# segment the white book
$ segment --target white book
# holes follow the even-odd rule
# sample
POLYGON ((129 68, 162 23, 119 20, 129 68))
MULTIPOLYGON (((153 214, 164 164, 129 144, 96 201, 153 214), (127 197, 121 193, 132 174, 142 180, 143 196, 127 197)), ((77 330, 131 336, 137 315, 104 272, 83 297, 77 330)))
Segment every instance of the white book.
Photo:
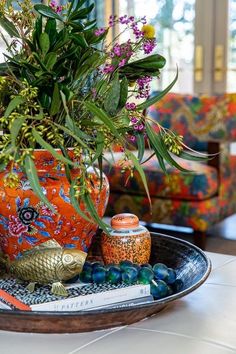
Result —
POLYGON ((108 306, 132 300, 139 301, 137 300, 150 295, 150 285, 137 284, 128 286, 124 284, 113 285, 106 283, 100 285, 75 283, 66 286, 69 293, 68 297, 62 298, 56 296, 50 293, 49 287, 41 287, 32 294, 25 290, 23 286, 14 280, 0 280, 0 309, 17 309, 27 311, 66 311, 79 311, 108 306))
POLYGON ((73 311, 77 311, 90 309, 112 304, 125 301, 144 297, 150 295, 150 285, 143 285, 139 284, 117 289, 110 290, 102 292, 75 297, 38 304, 30 305, 31 311, 66 311, 64 312, 73 311))

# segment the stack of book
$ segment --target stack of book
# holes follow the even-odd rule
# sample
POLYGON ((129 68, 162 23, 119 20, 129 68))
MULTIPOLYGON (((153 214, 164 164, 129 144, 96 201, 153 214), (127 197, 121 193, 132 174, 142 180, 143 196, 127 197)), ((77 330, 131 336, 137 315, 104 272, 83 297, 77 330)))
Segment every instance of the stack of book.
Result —
POLYGON ((84 310, 88 311, 97 309, 108 308, 130 307, 139 304, 153 301, 153 298, 150 293, 150 285, 144 285, 140 284, 132 285, 128 285, 122 282, 116 285, 107 282, 100 284, 93 284, 75 283, 67 285, 68 297, 60 297, 52 294, 49 286, 38 286, 34 292, 30 293, 26 288, 27 283, 19 283, 15 278, 9 278, 5 279, 0 279, 0 308, 2 309, 32 311, 80 311, 84 310))

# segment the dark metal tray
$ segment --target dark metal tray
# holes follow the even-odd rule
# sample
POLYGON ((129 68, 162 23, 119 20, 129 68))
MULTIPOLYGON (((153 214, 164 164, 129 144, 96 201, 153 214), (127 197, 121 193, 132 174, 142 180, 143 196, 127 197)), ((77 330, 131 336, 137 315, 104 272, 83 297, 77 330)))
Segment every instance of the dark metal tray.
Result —
POLYGON ((183 289, 179 292, 166 298, 142 305, 137 305, 127 308, 107 309, 90 311, 68 312, 33 312, 5 310, 0 310, 0 330, 24 332, 53 333, 69 333, 84 332, 103 329, 131 324, 157 313, 169 304, 198 288, 207 278, 211 269, 211 262, 201 249, 185 241, 169 236, 157 233, 151 233, 152 239, 152 250, 150 262, 152 264, 159 262, 164 263, 168 266, 176 270, 178 278, 181 278, 184 284, 183 289))

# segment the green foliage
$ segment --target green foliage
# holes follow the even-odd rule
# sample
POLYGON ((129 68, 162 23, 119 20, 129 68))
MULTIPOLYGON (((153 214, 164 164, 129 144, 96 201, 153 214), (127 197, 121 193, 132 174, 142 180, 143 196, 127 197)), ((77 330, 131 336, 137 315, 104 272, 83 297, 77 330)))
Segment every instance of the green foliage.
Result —
MULTIPOLYGON (((124 150, 124 160, 131 163, 130 171, 132 176, 133 168, 139 172, 148 196, 148 186, 141 166, 146 142, 152 147, 164 171, 166 162, 182 170, 169 151, 188 159, 194 159, 193 155, 182 151, 181 141, 160 126, 160 134, 155 134, 142 111, 163 97, 172 87, 177 79, 177 74, 172 83, 161 93, 157 96, 144 100, 139 104, 134 103, 138 96, 143 97, 143 91, 148 90, 147 79, 158 78, 165 63, 165 58, 158 54, 145 55, 144 45, 154 44, 154 39, 146 38, 143 32, 136 40, 130 40, 119 44, 117 39, 109 44, 106 40, 110 28, 98 29, 95 20, 90 21, 90 15, 94 8, 93 4, 87 7, 85 0, 74 0, 63 7, 50 3, 49 6, 40 3, 35 5, 28 0, 19 2, 22 11, 15 11, 8 0, 0 12, 0 25, 12 39, 9 44, 1 31, 1 36, 7 44, 8 53, 6 54, 4 63, 0 63, 0 124, 5 136, 0 136, 0 167, 3 168, 12 161, 23 168, 35 193, 51 208, 53 208, 42 192, 33 158, 33 152, 38 147, 46 149, 64 166, 70 186, 70 200, 77 212, 86 219, 96 221, 103 229, 107 228, 98 216, 85 183, 88 167, 96 163, 99 169, 100 179, 102 183, 102 163, 104 151, 112 150, 113 144, 119 145, 124 150), (79 180, 72 180, 70 170, 74 167, 79 167, 82 172, 79 180), (73 148, 80 162, 78 166, 69 158, 68 147, 73 148), (138 151, 138 159, 131 151, 135 146, 138 151), (80 195, 77 190, 78 183, 84 187, 80 195), (85 204, 87 212, 82 210, 80 202, 85 204)), ((135 27, 142 26, 141 21, 135 21, 135 27)), ((132 26, 127 24, 125 30, 132 31, 132 26)))

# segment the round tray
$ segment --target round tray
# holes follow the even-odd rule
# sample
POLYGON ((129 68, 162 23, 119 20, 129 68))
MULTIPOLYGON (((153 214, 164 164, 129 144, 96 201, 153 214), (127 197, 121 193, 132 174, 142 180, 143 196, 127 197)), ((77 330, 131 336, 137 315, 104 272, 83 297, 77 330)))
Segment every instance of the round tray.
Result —
POLYGON ((131 324, 141 320, 158 312, 167 305, 198 288, 207 278, 211 269, 211 262, 204 253, 197 247, 185 241, 169 236, 155 233, 151 233, 152 239, 152 250, 150 262, 152 264, 159 262, 164 263, 168 266, 176 270, 178 278, 182 279, 184 285, 181 291, 163 299, 142 305, 135 305, 129 308, 105 309, 101 310, 72 312, 33 312, 5 310, 0 310, 0 329, 10 331, 48 333, 70 333, 83 332, 104 329, 131 324))

